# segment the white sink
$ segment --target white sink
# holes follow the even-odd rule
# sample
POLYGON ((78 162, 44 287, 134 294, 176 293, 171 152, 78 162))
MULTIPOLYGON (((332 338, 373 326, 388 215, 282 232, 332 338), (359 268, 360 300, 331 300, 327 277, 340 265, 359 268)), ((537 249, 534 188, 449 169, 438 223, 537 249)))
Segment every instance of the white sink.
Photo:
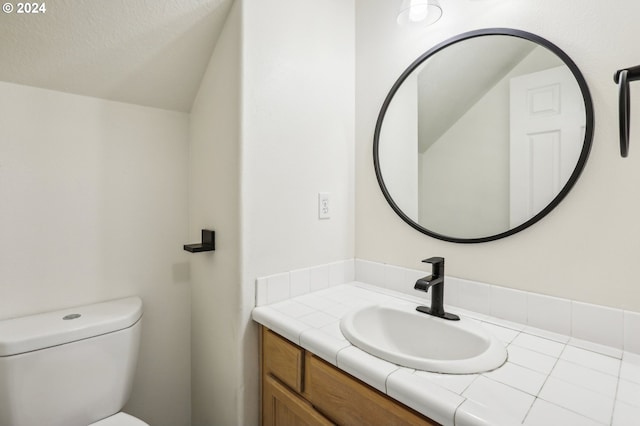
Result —
POLYGON ((353 345, 371 354, 388 361, 406 367, 440 373, 461 374, 477 373, 492 370, 501 366, 507 360, 507 351, 502 343, 473 320, 462 318, 458 321, 446 320, 415 311, 416 304, 371 306, 363 308, 346 315, 340 322, 341 331, 353 345))

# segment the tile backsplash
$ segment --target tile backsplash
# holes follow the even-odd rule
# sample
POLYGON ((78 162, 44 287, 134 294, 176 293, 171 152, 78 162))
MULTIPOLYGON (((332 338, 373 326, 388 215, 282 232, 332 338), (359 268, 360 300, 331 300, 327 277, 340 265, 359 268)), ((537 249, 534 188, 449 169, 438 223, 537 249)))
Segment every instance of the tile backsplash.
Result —
MULTIPOLYGON (((640 353, 640 313, 528 292, 447 276, 445 288, 445 304, 519 324, 544 333, 544 337, 554 340, 562 340, 569 335, 574 345, 590 349, 596 347, 601 352, 616 352, 625 351, 640 353)), ((424 299, 428 304, 431 294, 414 291, 413 285, 417 279, 428 274, 424 271, 411 269, 358 259, 351 259, 263 277, 256 279, 256 306, 267 305, 337 285, 355 281, 362 282, 424 299)))
POLYGON ((340 261, 292 271, 276 274, 256 279, 256 306, 260 306, 267 305, 292 298, 340 284, 351 282, 356 280, 354 270, 355 260, 350 260, 340 261))

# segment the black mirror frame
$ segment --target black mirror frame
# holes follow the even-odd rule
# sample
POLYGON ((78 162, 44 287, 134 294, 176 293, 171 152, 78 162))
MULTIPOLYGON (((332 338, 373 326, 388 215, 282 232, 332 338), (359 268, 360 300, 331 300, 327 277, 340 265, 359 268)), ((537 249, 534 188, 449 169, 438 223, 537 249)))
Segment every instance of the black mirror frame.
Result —
POLYGON ((557 46, 540 36, 520 30, 505 28, 489 28, 467 32, 453 37, 433 47, 419 57, 405 70, 394 84, 384 101, 377 119, 374 135, 373 148, 373 160, 377 180, 385 198, 395 212, 408 224, 422 233, 441 240, 458 243, 479 243, 493 241, 512 235, 525 229, 539 221, 551 211, 562 201, 572 188, 578 179, 584 168, 590 153, 594 131, 594 112, 591 95, 584 77, 577 66, 569 56, 557 46), (585 140, 576 167, 567 182, 555 198, 542 210, 533 217, 525 222, 504 232, 486 237, 466 238, 451 237, 430 230, 417 223, 405 214, 394 201, 384 183, 381 171, 378 152, 380 132, 385 114, 394 96, 407 77, 423 62, 433 55, 449 46, 465 40, 488 35, 503 35, 526 39, 544 47, 558 56, 568 67, 576 79, 584 99, 585 113, 585 140))

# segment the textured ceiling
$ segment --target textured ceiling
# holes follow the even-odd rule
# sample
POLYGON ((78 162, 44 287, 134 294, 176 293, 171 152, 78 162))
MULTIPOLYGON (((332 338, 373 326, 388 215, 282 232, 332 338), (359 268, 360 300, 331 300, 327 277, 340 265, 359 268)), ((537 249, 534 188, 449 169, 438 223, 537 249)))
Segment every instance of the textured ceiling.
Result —
POLYGON ((0 12, 0 81, 4 81, 72 93, 172 110, 189 112, 202 77, 233 0, 48 0, 46 4, 46 13, 34 15, 0 12))

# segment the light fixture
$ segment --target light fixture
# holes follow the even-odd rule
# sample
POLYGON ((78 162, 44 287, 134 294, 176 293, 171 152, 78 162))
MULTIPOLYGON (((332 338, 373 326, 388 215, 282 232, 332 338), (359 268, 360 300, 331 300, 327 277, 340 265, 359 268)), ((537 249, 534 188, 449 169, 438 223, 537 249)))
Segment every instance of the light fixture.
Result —
POLYGON ((437 0, 403 0, 401 6, 398 16, 397 22, 402 25, 414 25, 427 26, 433 24, 441 18, 442 14, 442 8, 437 0))

